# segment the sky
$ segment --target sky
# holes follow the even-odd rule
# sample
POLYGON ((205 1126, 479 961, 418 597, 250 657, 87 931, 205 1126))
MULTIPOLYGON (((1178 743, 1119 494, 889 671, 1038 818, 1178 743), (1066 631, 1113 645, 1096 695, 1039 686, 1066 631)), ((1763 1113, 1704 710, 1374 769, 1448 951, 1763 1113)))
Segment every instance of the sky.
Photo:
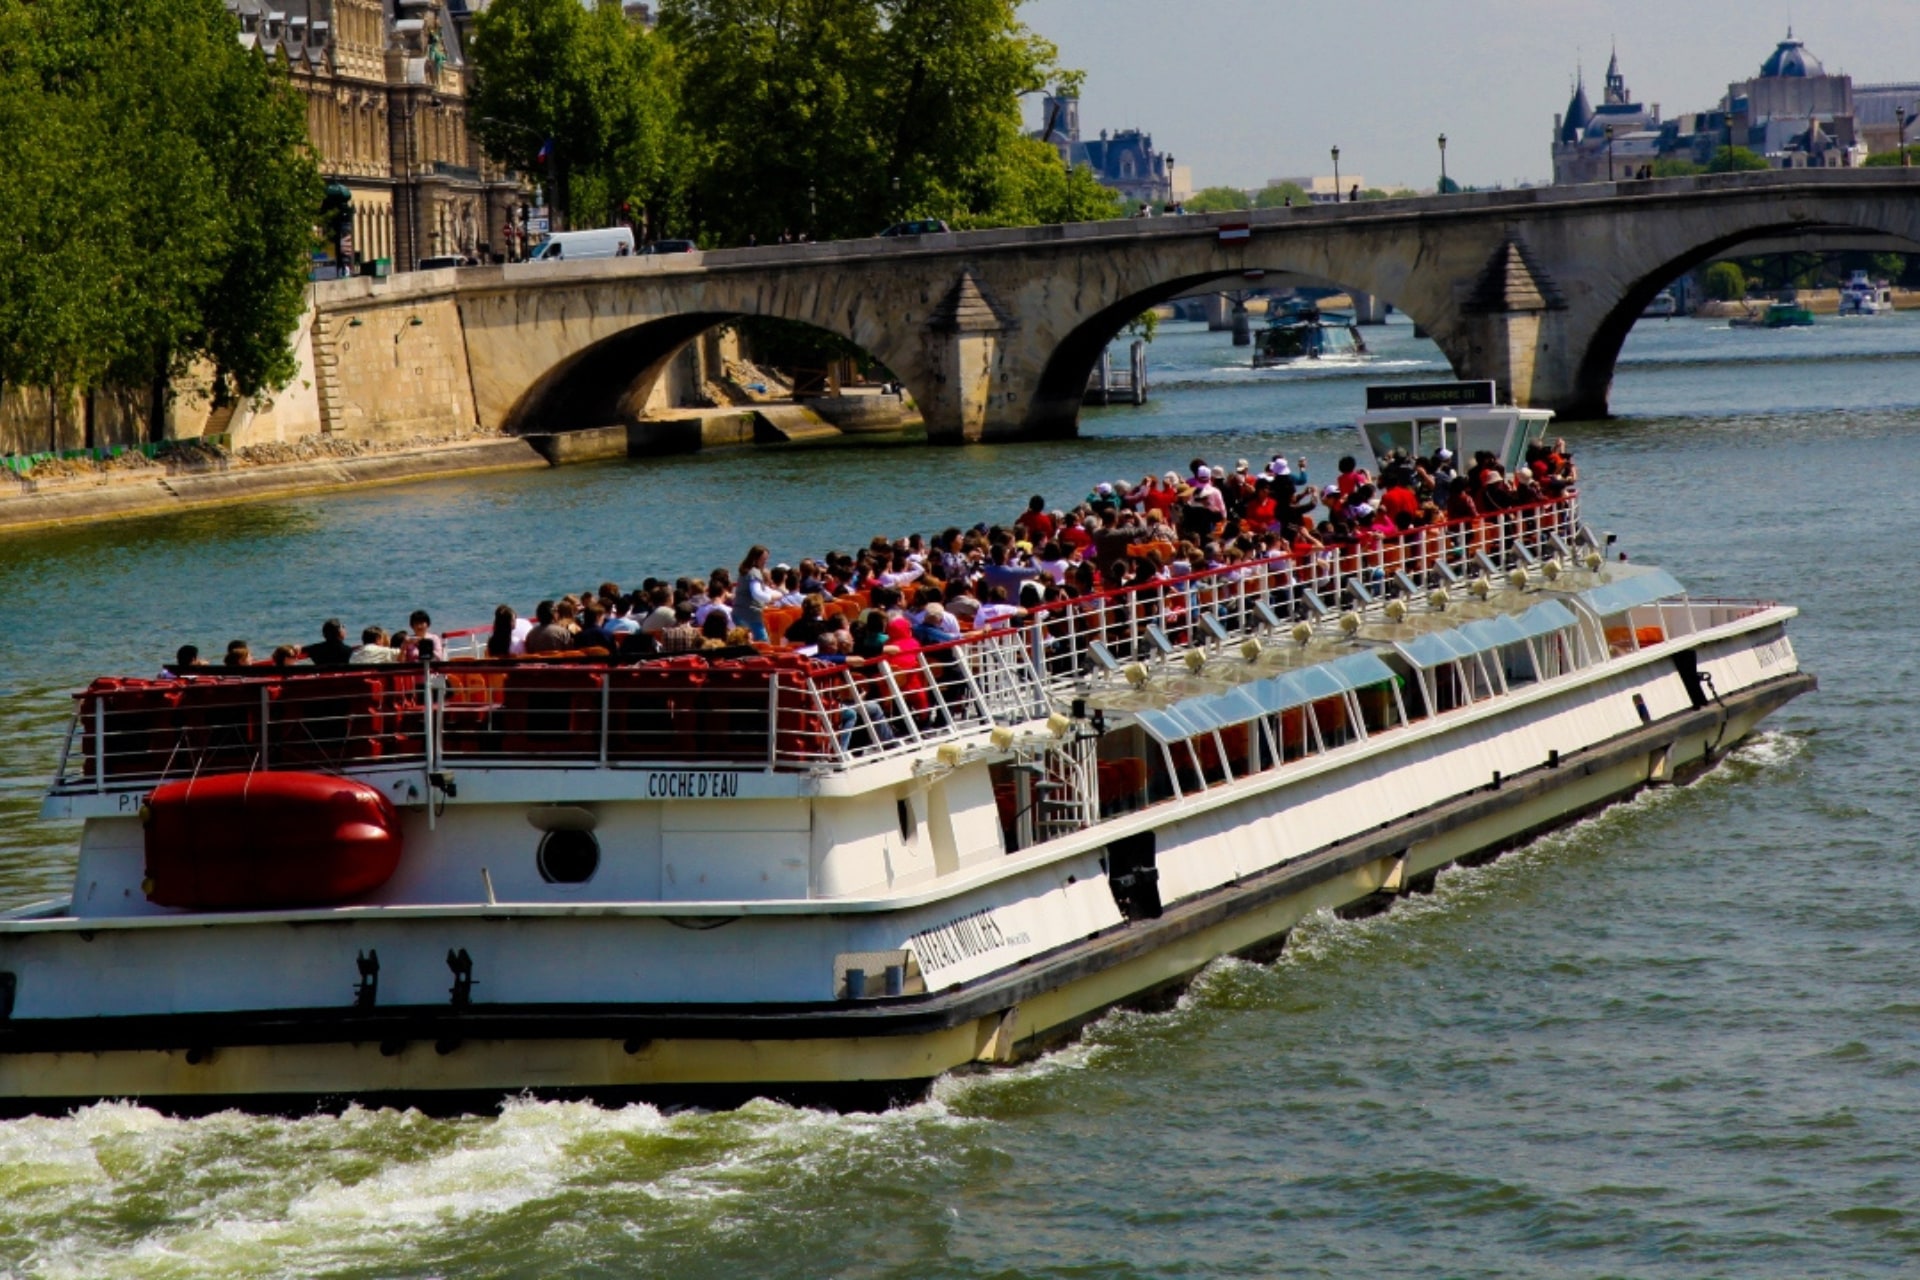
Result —
MULTIPOLYGON (((1405 0, 1028 0, 1021 12, 1029 26, 1059 45, 1062 65, 1087 72, 1080 114, 1083 137, 1103 129, 1141 128, 1193 173, 1194 186, 1260 187, 1270 178, 1331 173, 1330 147, 1340 146, 1342 176, 1360 174, 1374 186, 1432 187, 1438 180, 1437 135, 1448 135, 1447 176, 1466 185, 1549 180, 1552 118, 1567 105, 1577 64, 1584 64, 1589 95, 1597 104, 1611 44, 1617 43, 1622 71, 1636 101, 1660 104, 1663 117, 1714 106, 1730 81, 1752 77, 1789 26, 1831 73, 1846 72, 1859 84, 1920 80, 1920 2, 1912 0, 1405 0)), ((1038 99, 1028 102, 1037 129, 1038 99)))

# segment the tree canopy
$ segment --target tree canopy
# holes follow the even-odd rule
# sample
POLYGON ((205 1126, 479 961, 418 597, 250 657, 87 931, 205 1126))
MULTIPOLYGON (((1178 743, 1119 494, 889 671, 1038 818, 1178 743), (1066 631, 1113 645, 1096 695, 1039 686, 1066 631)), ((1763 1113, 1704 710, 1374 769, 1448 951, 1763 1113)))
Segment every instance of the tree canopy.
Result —
POLYGON ((1764 171, 1771 168, 1764 158, 1745 147, 1730 147, 1721 146, 1705 170, 1710 173, 1764 171))
MULTIPOLYGON (((1890 151, 1873 153, 1863 162, 1865 166, 1880 167, 1899 167, 1903 164, 1902 150, 1898 148, 1890 151)), ((1908 143, 1904 149, 1906 163, 1909 167, 1920 163, 1920 142, 1908 143)))
POLYGON ((0 381, 66 388, 151 384, 203 358, 214 365, 216 396, 252 395, 284 385, 296 369, 285 338, 298 324, 321 186, 307 140, 304 109, 281 72, 238 43, 233 18, 218 0, 0 0, 0 173, 6 174, 10 211, 0 244, 0 381))
POLYGON ((1305 188, 1294 182, 1280 182, 1264 187, 1254 194, 1253 205, 1257 208, 1270 208, 1291 205, 1299 206, 1311 203, 1309 194, 1305 188))
POLYGON ((1198 214, 1226 212, 1245 210, 1254 206, 1245 191, 1225 186, 1213 186, 1200 189, 1184 202, 1187 212, 1198 214))
POLYGON ((1018 20, 1019 0, 664 0, 656 33, 626 22, 616 0, 495 0, 475 21, 475 127, 491 156, 540 176, 532 155, 551 138, 557 203, 579 220, 607 221, 626 204, 646 232, 734 244, 792 234, 821 239, 874 234, 896 220, 937 217, 965 229, 1119 216, 1122 203, 1083 167, 1069 173, 1056 148, 1024 135, 1020 99, 1045 87, 1075 89, 1078 76, 1058 65, 1057 49, 1018 20))
POLYGON ((474 130, 489 154, 552 187, 546 194, 565 226, 576 220, 600 226, 620 213, 623 205, 669 200, 680 151, 673 118, 675 106, 673 64, 666 44, 625 17, 618 2, 584 7, 579 0, 496 0, 476 15, 471 53, 475 71, 470 104, 474 130))

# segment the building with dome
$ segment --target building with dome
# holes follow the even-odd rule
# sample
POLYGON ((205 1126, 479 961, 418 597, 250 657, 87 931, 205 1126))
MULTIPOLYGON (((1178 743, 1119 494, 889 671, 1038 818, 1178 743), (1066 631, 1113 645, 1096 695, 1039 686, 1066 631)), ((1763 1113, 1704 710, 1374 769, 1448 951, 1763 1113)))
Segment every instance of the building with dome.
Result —
POLYGON ((1830 74, 1790 29, 1763 64, 1757 77, 1730 84, 1723 105, 1731 120, 1734 142, 1765 158, 1773 168, 1847 167, 1864 162, 1867 152, 1857 135, 1852 79, 1845 74, 1830 74))
MULTIPOLYGON (((1646 108, 1634 102, 1620 73, 1617 53, 1610 63, 1600 105, 1591 106, 1581 79, 1564 113, 1555 116, 1552 150, 1555 183, 1597 182, 1633 176, 1659 160, 1671 158, 1706 165, 1728 144, 1749 149, 1774 168, 1848 167, 1864 163, 1869 151, 1850 76, 1829 73, 1819 59, 1789 30, 1751 79, 1731 83, 1717 107, 1662 120, 1658 104, 1646 108)), ((1896 100, 1910 85, 1891 85, 1871 90, 1868 114, 1888 139, 1883 146, 1876 137, 1874 150, 1890 150, 1896 100)))

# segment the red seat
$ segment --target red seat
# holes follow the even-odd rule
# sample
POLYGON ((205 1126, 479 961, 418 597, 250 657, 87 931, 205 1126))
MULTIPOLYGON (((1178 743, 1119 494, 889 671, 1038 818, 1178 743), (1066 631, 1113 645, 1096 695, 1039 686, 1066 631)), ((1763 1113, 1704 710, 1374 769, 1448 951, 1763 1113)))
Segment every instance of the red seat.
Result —
POLYGON ((538 666, 511 670, 505 679, 503 704, 499 717, 503 734, 503 750, 509 755, 537 758, 597 759, 600 747, 601 690, 605 681, 605 671, 555 666, 538 666))
POLYGON ((379 758, 383 752, 380 678, 364 671, 345 671, 292 677, 284 681, 272 709, 269 738, 269 761, 275 769, 306 765, 344 766, 357 761, 379 758))

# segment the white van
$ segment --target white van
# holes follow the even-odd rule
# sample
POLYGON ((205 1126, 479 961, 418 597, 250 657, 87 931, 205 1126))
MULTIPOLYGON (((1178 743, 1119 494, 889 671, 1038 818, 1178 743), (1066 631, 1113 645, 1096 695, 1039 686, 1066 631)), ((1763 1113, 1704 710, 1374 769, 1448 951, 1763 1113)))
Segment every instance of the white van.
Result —
POLYGON ((632 256, 636 250, 632 229, 625 227, 618 227, 553 233, 538 246, 531 261, 571 261, 632 256))

